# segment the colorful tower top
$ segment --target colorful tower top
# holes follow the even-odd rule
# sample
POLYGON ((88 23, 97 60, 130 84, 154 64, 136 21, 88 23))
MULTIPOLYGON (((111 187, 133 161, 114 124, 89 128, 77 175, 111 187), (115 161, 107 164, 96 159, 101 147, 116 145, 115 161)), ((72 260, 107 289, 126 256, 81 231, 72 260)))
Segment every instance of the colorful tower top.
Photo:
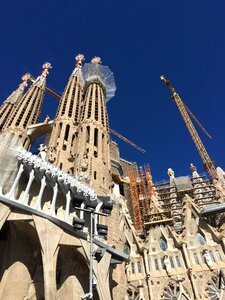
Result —
POLYGON ((43 71, 41 75, 37 77, 38 78, 34 81, 32 86, 36 86, 41 88, 45 88, 46 81, 46 77, 47 77, 49 73, 49 69, 51 69, 52 68, 51 63, 47 62, 42 65, 43 71))
POLYGON ((113 96, 114 98, 116 88, 114 76, 111 70, 106 66, 104 66, 100 65, 101 61, 101 58, 95 56, 91 61, 91 63, 85 63, 83 68, 82 71, 85 82, 85 85, 89 86, 89 84, 94 82, 98 83, 102 85, 104 89, 106 97, 106 102, 110 100, 113 96))

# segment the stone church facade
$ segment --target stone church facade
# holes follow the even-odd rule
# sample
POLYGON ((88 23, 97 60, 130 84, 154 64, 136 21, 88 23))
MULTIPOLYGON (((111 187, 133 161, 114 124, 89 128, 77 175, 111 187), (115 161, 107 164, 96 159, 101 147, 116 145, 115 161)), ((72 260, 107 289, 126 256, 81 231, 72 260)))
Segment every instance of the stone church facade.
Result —
POLYGON ((225 204, 224 171, 218 167, 218 179, 209 179, 203 174, 199 174, 192 164, 188 176, 176 177, 172 169, 168 169, 168 182, 153 183, 149 167, 141 168, 120 157, 118 145, 110 139, 110 131, 106 103, 114 94, 116 89, 113 74, 108 67, 103 66, 99 57, 93 58, 91 62, 83 65, 84 56, 80 54, 76 56, 76 65, 69 78, 63 94, 60 98, 55 118, 51 121, 47 116, 44 122, 39 122, 45 92, 49 90, 46 83, 51 67, 50 63, 44 63, 42 74, 35 79, 29 74, 24 75, 22 84, 5 100, 0 109, 0 300, 49 299, 152 300, 201 299, 220 300, 225 299, 224 287, 225 257, 225 204), (39 137, 46 137, 34 154, 31 150, 33 144, 39 137), (25 91, 30 81, 32 85, 25 91))

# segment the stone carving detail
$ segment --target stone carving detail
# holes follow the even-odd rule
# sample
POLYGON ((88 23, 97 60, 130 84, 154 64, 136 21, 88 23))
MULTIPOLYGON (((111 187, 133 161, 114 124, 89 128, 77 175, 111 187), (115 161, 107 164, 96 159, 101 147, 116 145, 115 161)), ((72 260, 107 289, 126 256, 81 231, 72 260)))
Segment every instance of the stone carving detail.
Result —
POLYGON ((83 182, 88 182, 89 178, 88 173, 88 158, 86 154, 84 154, 82 159, 81 160, 79 169, 80 171, 78 177, 79 180, 83 182))

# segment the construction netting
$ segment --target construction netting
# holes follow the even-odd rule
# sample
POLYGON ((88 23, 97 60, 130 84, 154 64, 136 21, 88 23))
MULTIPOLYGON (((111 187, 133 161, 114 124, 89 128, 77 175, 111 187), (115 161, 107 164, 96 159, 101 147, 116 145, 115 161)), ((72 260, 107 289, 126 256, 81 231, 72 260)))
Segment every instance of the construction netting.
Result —
POLYGON ((116 87, 114 76, 113 72, 107 67, 109 66, 104 66, 99 64, 93 63, 85 63, 82 69, 83 77, 86 83, 87 82, 98 81, 105 87, 106 95, 106 102, 110 100, 115 95, 116 87))

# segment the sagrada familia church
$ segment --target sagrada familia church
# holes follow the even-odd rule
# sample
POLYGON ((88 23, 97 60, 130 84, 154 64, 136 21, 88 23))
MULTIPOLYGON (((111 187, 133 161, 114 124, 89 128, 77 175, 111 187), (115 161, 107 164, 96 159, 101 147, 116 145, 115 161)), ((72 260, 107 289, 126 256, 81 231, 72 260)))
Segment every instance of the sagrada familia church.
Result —
POLYGON ((140 167, 121 157, 117 143, 111 141, 106 102, 113 97, 116 89, 113 74, 108 67, 102 65, 99 57, 94 57, 90 63, 82 63, 84 56, 80 54, 76 56, 76 65, 69 78, 62 96, 58 95, 51 91, 46 82, 51 67, 50 63, 44 63, 42 74, 35 78, 29 74, 25 74, 20 85, 0 106, 0 300, 52 300, 56 299, 133 300, 225 300, 225 189, 224 172, 221 168, 216 169, 217 175, 208 177, 204 174, 199 174, 195 166, 191 164, 189 174, 177 178, 172 168, 168 169, 168 180, 155 183, 148 165, 140 167), (59 106, 53 121, 47 116, 43 123, 39 121, 46 91, 59 98, 59 106), (35 148, 33 144, 42 139, 44 142, 35 148))

